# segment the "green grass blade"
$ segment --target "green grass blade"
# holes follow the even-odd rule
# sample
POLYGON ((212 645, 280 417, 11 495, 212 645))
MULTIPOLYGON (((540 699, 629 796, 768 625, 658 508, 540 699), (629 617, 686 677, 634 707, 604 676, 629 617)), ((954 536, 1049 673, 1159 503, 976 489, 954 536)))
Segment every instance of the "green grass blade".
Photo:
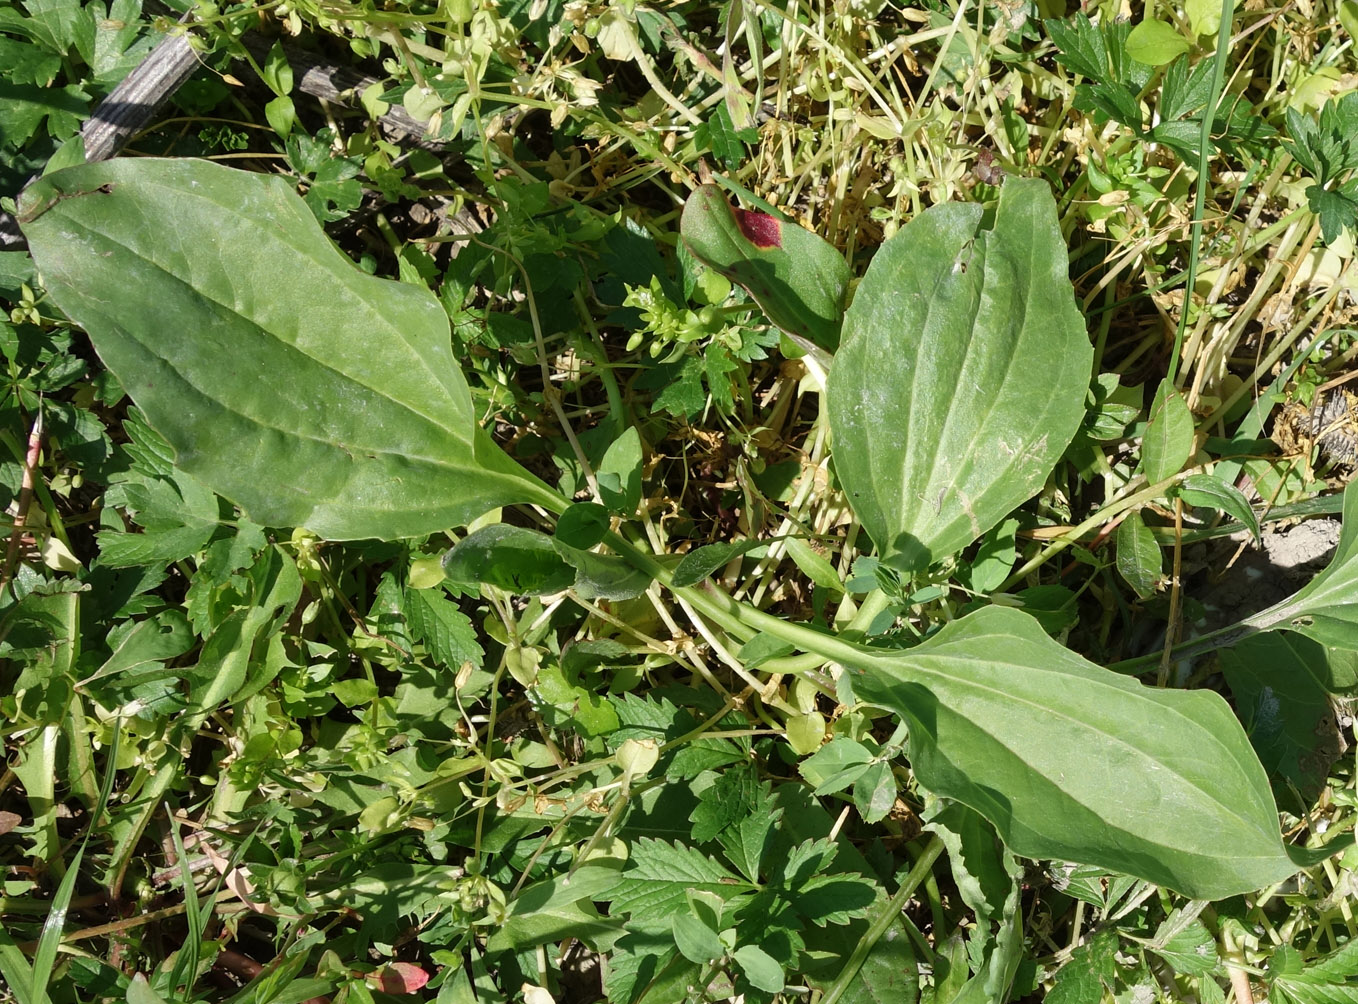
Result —
POLYGON ((0 976, 19 1004, 34 1004, 33 997, 32 970, 24 954, 4 928, 0 926, 0 976))

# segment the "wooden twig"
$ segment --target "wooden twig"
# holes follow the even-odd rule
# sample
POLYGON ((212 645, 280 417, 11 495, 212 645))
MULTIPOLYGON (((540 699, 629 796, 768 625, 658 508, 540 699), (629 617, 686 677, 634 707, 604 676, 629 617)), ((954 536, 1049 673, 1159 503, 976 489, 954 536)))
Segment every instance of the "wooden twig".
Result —
MULTIPOLYGON (((81 129, 87 163, 110 159, 123 149, 131 138, 149 125, 159 108, 198 68, 198 60, 187 34, 166 36, 99 104, 81 129)), ((0 251, 22 250, 26 243, 13 216, 0 212, 0 251)))
MULTIPOLYGON (((118 155, 134 137, 150 126, 158 110, 199 67, 199 60, 186 33, 165 37, 97 107, 82 128, 87 163, 106 160, 118 155)), ((325 64, 309 52, 288 47, 286 57, 298 76, 296 88, 307 95, 331 102, 351 104, 378 79, 344 67, 325 64)), ((422 139, 426 126, 413 118, 400 106, 393 107, 380 118, 382 126, 426 147, 440 146, 422 139)), ((13 216, 0 211, 0 251, 23 250, 27 245, 13 216)), ((247 34, 241 41, 257 60, 263 61, 273 44, 269 38, 247 34)))

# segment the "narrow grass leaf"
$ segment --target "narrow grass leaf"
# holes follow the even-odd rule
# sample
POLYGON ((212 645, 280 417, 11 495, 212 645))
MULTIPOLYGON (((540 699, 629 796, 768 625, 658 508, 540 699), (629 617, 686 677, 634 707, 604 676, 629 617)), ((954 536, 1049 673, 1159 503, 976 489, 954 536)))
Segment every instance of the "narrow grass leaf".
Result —
POLYGON ((33 991, 32 969, 26 956, 3 927, 0 927, 0 974, 9 990, 13 993, 18 1004, 36 1004, 33 991))
POLYGON ((967 615, 916 647, 901 653, 864 649, 836 654, 855 698, 892 710, 910 723, 909 754, 916 777, 924 788, 968 805, 990 821, 1014 854, 1092 864, 1155 882, 1195 898, 1216 899, 1268 886, 1338 847, 1313 853, 1283 846, 1276 809, 1265 773, 1229 705, 1215 692, 1154 689, 1095 665, 1051 640, 1034 620, 1016 610, 992 606, 967 615))
POLYGON ((21 194, 20 223, 49 294, 62 310, 88 332, 100 357, 176 453, 176 464, 268 526, 304 526, 329 539, 414 537, 466 523, 498 505, 531 500, 559 510, 561 499, 502 453, 477 424, 466 382, 453 356, 447 314, 427 289, 364 275, 330 242, 288 179, 234 170, 204 161, 141 158, 83 165, 47 175, 21 194))

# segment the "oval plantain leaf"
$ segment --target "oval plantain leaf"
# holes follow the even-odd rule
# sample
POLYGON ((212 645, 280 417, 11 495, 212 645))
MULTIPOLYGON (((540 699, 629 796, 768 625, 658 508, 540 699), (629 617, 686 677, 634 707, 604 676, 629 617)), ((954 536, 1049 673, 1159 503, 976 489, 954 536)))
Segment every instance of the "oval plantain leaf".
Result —
POLYGON ((681 236, 691 253, 702 262, 747 290, 775 326, 832 352, 837 347, 851 271, 835 247, 809 230, 764 213, 732 208, 721 189, 711 184, 698 187, 687 200, 681 218, 681 236))
POLYGON ((47 290, 59 307, 88 332, 99 355, 174 450, 179 466, 268 526, 303 526, 328 539, 413 537, 466 523, 498 505, 531 501, 560 511, 564 502, 500 451, 476 423, 467 386, 452 355, 447 316, 426 289, 364 275, 331 243, 287 179, 246 173, 197 160, 135 159, 83 165, 48 175, 31 185, 20 197, 19 218, 47 290))
POLYGON ((552 538, 535 530, 504 524, 492 524, 474 531, 447 552, 442 559, 447 578, 459 583, 486 583, 518 595, 538 596, 560 592, 573 586, 576 575, 575 570, 559 553, 552 538))
POLYGON ((1050 639, 1033 619, 1016 610, 990 606, 954 622, 923 643, 902 653, 858 648, 858 655, 837 653, 855 698, 899 714, 909 724, 909 757, 923 787, 969 806, 990 820, 1010 849, 1023 856, 1066 860, 1126 873, 1201 899, 1216 899, 1268 886, 1339 848, 1312 852, 1284 847, 1267 778, 1227 702, 1213 692, 1154 689, 1093 664, 1050 639))
POLYGON ((1145 600, 1154 594, 1163 574, 1163 556, 1154 535, 1146 525, 1139 510, 1135 510, 1127 515, 1116 531, 1116 563, 1119 574, 1133 589, 1140 599, 1145 600))
POLYGON ((1354 692, 1358 662, 1353 653, 1334 651, 1293 632, 1278 631, 1253 635, 1220 652, 1221 667, 1236 705, 1262 762, 1270 772, 1281 776, 1308 800, 1318 796, 1328 776, 1329 769, 1344 750, 1342 728, 1334 712, 1331 696, 1354 692))
POLYGON ((1336 549, 1327 566, 1297 593, 1280 603, 1246 619, 1241 623, 1256 630, 1287 629, 1296 631, 1330 647, 1358 652, 1358 491, 1352 482, 1344 489, 1341 533, 1336 549))
POLYGON ((983 229, 980 205, 952 203, 933 207, 912 220, 876 254, 846 315, 842 343, 830 373, 827 396, 837 471, 853 509, 888 563, 911 572, 961 550, 1039 490, 1084 417, 1093 351, 1075 303, 1053 201, 1044 181, 1014 178, 1004 183, 992 229, 983 229))
POLYGON ((1153 484, 1164 480, 1181 471, 1193 452, 1194 438, 1194 419, 1182 395, 1167 382, 1158 389, 1151 411, 1151 416, 1142 441, 1143 466, 1147 479, 1153 484))

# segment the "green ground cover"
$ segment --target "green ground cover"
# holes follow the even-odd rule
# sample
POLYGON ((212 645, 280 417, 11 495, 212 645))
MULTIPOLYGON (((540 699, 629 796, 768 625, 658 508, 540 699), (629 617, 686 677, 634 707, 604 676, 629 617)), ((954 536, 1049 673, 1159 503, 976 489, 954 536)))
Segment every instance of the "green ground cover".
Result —
POLYGON ((144 4, 139 0, 0 0, 0 192, 23 240, 0 254, 4 383, 0 485, 10 530, 0 598, 0 1002, 565 1002, 1358 1001, 1353 697, 1358 671, 1358 397, 1348 391, 1358 336, 1358 4, 1087 5, 791 1, 144 4), (115 162, 85 164, 80 126, 158 41, 185 32, 203 64, 115 162), (1323 541, 1298 573, 1280 565, 1302 530, 1323 541))

